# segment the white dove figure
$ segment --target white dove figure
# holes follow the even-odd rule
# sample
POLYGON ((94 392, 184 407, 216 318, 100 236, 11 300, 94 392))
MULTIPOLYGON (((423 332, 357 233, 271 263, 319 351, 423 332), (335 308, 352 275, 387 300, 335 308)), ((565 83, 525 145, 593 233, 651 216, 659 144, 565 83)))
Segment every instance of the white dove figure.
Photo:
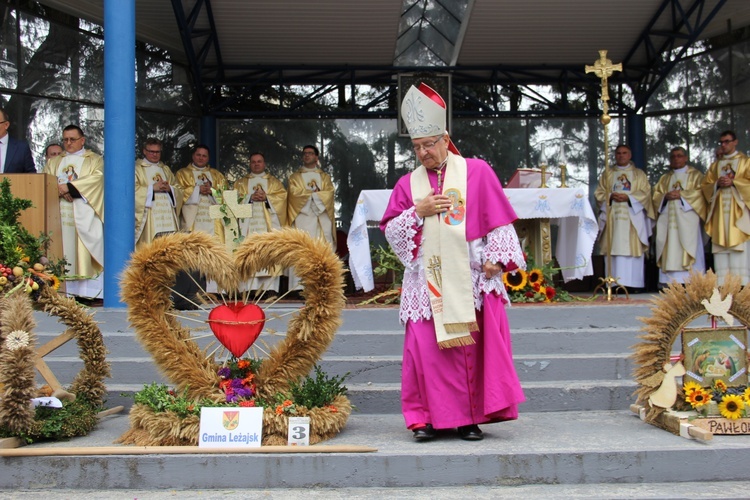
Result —
POLYGON ((651 406, 656 406, 662 408, 671 408, 674 404, 677 398, 677 386, 675 381, 675 377, 685 375, 686 371, 681 360, 673 365, 666 363, 663 367, 663 371, 666 372, 659 388, 651 394, 648 400, 651 406))
POLYGON ((732 304, 732 294, 728 294, 724 300, 721 300, 720 292, 715 288, 709 300, 703 299, 701 303, 710 315, 717 317, 721 317, 728 326, 733 326, 734 322, 734 318, 728 311, 732 304))

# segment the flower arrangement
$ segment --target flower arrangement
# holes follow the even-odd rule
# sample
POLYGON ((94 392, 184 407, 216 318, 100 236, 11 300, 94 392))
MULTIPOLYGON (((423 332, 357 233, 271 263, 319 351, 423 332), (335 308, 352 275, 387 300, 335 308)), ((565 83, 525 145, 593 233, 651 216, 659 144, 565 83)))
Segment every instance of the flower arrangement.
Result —
POLYGON ((527 302, 552 302, 561 301, 565 302, 573 300, 567 291, 555 288, 553 278, 559 269, 553 267, 552 261, 540 267, 536 265, 533 258, 524 251, 528 271, 521 269, 508 273, 503 273, 503 282, 512 303, 527 302))
POLYGON ((314 368, 315 377, 307 376, 302 379, 291 383, 289 391, 276 393, 268 400, 257 395, 257 390, 254 380, 263 360, 231 358, 217 370, 217 383, 226 397, 221 401, 215 401, 209 398, 192 399, 186 390, 179 393, 163 384, 151 383, 134 395, 135 403, 146 406, 156 413, 170 412, 182 418, 200 415, 201 407, 261 407, 269 409, 276 415, 293 416, 317 408, 322 408, 332 413, 339 412, 335 402, 339 396, 345 396, 348 390, 343 383, 348 374, 341 376, 329 376, 316 364, 314 368))
POLYGON ((728 387, 723 380, 717 379, 712 384, 710 388, 706 388, 692 381, 686 382, 683 386, 683 391, 685 395, 685 401, 703 417, 720 415, 725 418, 732 420, 747 416, 747 410, 750 403, 750 386, 728 387))
POLYGON ((218 375, 220 380, 219 386, 226 396, 226 403, 237 403, 241 406, 255 406, 253 398, 256 394, 256 387, 254 381, 256 371, 260 364, 257 360, 238 359, 233 357, 218 370, 218 375), (253 363, 257 368, 253 371, 253 363))

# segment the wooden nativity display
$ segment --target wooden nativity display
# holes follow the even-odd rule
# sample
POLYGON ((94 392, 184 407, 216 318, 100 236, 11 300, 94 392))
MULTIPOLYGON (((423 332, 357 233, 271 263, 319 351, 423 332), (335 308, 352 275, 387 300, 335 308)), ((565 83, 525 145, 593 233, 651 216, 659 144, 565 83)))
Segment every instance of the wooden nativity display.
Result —
POLYGON ((635 375, 637 402, 630 408, 644 421, 683 437, 707 441, 717 434, 750 434, 750 389, 748 383, 747 327, 750 323, 750 287, 742 287, 740 279, 733 275, 727 276, 723 285, 719 286, 715 274, 709 270, 706 274, 692 273, 685 285, 672 284, 653 301, 652 316, 643 319, 645 333, 640 336, 641 341, 634 346, 635 375), (695 320, 707 316, 707 326, 697 328, 691 325, 695 320))

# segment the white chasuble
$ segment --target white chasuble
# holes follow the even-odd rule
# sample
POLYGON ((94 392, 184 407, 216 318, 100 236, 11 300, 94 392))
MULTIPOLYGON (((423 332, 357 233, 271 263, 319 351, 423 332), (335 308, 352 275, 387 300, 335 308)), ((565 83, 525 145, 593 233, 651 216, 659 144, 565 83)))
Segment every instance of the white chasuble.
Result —
POLYGON ((136 240, 138 240, 146 227, 148 231, 147 241, 151 241, 156 237, 160 235, 176 232, 178 229, 178 222, 176 216, 173 197, 170 193, 153 191, 153 185, 158 182, 166 180, 162 168, 157 164, 148 164, 143 163, 141 168, 144 168, 145 174, 150 183, 146 197, 145 212, 139 228, 136 228, 136 240))
MULTIPOLYGON (((247 236, 254 233, 263 233, 267 232, 271 229, 266 218, 265 206, 267 202, 252 202, 253 210, 252 217, 241 219, 239 223, 242 235, 247 236)), ((248 194, 243 201, 243 203, 251 203, 251 196, 255 193, 259 191, 266 193, 268 192, 268 181, 263 174, 250 174, 247 183, 247 190, 248 194)))
MULTIPOLYGON (((193 223, 191 227, 187 228, 188 231, 201 231, 213 235, 215 234, 215 222, 210 215, 209 209, 212 204, 212 196, 204 195, 200 195, 199 200, 197 204, 184 204, 182 210, 186 215, 183 219, 188 220, 192 219, 193 223)), ((196 190, 202 185, 208 184, 211 185, 216 185, 209 168, 203 170, 195 169, 192 170, 195 182, 196 190)))
MULTIPOLYGON (((103 228, 101 220, 97 217, 96 213, 84 198, 75 198, 72 203, 60 197, 59 201, 62 230, 63 253, 69 263, 68 274, 74 276, 80 275, 77 265, 79 260, 77 243, 79 239, 96 263, 102 265, 104 260, 103 249, 103 228)), ((66 155, 60 162, 56 173, 59 184, 65 184, 78 179, 85 157, 76 155, 66 155)))
POLYGON ((321 190, 322 180, 320 173, 316 170, 307 171, 303 170, 301 176, 306 187, 311 192, 311 196, 302 208, 294 223, 295 227, 299 228, 316 237, 322 237, 330 243, 333 243, 329 228, 331 227, 332 223, 324 205, 320 199, 314 194, 321 190))
MULTIPOLYGON (((689 270, 695 259, 701 238, 699 229, 700 225, 700 218, 690 205, 681 199, 666 201, 665 212, 657 221, 657 247, 663 248, 660 261, 662 271, 668 272, 689 270)), ((682 191, 688 184, 688 173, 687 169, 671 171, 669 183, 669 191, 677 190, 682 191)))
MULTIPOLYGON (((631 208, 627 202, 612 202, 610 206, 612 213, 611 223, 612 223, 611 255, 631 255, 630 235, 631 229, 631 208)), ((622 172, 617 172, 612 188, 612 192, 625 194, 629 196, 631 192, 631 187, 634 180, 629 178, 629 173, 625 168, 622 172)))

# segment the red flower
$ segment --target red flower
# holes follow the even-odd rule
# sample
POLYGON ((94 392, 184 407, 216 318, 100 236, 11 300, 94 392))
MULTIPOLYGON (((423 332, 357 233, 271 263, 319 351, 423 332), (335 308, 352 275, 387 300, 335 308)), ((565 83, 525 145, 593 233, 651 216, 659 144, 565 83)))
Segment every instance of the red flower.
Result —
POLYGON ((243 370, 249 367, 250 365, 249 361, 242 359, 244 360, 239 360, 237 363, 238 368, 242 370, 243 370))
POLYGON ((282 415, 284 412, 284 410, 282 406, 277 406, 275 410, 275 413, 278 415, 282 415))
POLYGON ((553 287, 549 286, 547 286, 545 291, 546 293, 547 299, 551 301, 555 296, 556 295, 556 291, 553 287))
POLYGON ((538 283, 533 283, 532 286, 535 292, 539 292, 541 287, 542 286, 538 283))
POLYGON ((255 407, 255 401, 253 400, 249 400, 251 401, 241 401, 239 404, 240 407, 255 407))
POLYGON ((528 291, 525 293, 525 297, 528 298, 533 298, 534 296, 534 292, 530 291, 528 291))

